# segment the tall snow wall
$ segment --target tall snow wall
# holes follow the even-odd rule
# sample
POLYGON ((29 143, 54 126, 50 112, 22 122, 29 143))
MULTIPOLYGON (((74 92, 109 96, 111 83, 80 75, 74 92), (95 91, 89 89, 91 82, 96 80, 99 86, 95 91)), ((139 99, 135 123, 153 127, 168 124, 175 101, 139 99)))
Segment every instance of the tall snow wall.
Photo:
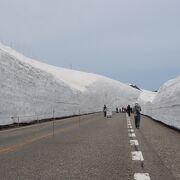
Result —
POLYGON ((170 80, 163 85, 161 87, 158 92, 151 101, 143 101, 143 98, 139 98, 139 102, 143 105, 143 113, 151 117, 156 120, 160 121, 170 126, 180 129, 180 76, 177 77, 177 78, 170 80))
POLYGON ((112 108, 124 106, 128 104, 134 104, 141 92, 129 86, 119 82, 99 75, 60 68, 41 63, 26 57, 16 52, 12 49, 1 44, 0 45, 0 125, 5 125, 17 122, 27 122, 35 120, 39 120, 47 118, 68 116, 83 113, 87 113, 101 111, 104 104, 112 108))

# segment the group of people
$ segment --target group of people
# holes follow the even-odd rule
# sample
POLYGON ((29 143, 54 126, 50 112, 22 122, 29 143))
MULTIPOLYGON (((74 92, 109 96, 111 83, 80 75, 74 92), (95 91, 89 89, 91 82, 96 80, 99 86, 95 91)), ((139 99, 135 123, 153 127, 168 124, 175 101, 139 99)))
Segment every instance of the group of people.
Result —
POLYGON ((120 112, 125 113, 128 111, 131 113, 133 113, 133 109, 132 106, 131 108, 129 104, 126 109, 125 107, 120 108, 116 107, 116 113, 122 113, 120 112))
MULTIPOLYGON (((134 108, 133 108, 129 105, 128 104, 127 108, 124 108, 123 106, 122 111, 117 108, 116 109, 116 113, 121 112, 126 112, 130 118, 132 112, 133 114, 134 112, 135 126, 138 130, 140 127, 141 112, 140 114, 141 110, 141 106, 137 103, 136 102, 134 108)), ((107 107, 105 104, 103 108, 104 116, 105 118, 107 115, 107 107)))

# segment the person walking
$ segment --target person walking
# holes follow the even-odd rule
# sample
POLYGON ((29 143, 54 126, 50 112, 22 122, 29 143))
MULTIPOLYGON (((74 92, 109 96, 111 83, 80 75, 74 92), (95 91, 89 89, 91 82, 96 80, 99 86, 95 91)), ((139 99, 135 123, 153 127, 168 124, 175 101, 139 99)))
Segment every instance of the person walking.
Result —
POLYGON ((135 103, 134 110, 134 116, 135 122, 135 126, 138 130, 140 127, 140 123, 141 113, 140 115, 141 108, 139 104, 137 103, 135 103))
POLYGON ((116 109, 116 113, 119 113, 119 110, 117 106, 116 109))
POLYGON ((131 108, 129 104, 127 107, 127 111, 129 118, 131 114, 131 108))
POLYGON ((103 108, 104 116, 105 118, 107 114, 107 108, 105 104, 103 108))

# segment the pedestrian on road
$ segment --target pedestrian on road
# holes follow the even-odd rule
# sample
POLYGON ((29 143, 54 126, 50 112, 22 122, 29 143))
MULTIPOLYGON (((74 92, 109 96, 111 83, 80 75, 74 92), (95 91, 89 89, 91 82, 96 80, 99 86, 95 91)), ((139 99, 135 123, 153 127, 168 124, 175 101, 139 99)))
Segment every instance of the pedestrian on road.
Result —
POLYGON ((105 104, 103 108, 104 116, 105 118, 107 113, 107 108, 105 104))
POLYGON ((135 126, 138 130, 140 127, 140 123, 141 113, 140 115, 141 108, 139 104, 137 103, 135 103, 134 110, 135 126))
POLYGON ((127 107, 127 111, 129 118, 131 114, 131 108, 129 104, 127 107))
POLYGON ((119 113, 118 106, 116 109, 116 113, 119 113))

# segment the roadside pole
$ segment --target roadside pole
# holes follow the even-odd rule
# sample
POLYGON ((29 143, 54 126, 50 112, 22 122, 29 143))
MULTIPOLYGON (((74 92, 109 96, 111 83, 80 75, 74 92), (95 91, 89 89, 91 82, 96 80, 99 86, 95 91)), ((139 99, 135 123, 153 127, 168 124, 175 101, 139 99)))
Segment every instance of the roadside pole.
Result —
POLYGON ((54 122, 55 118, 54 115, 55 113, 53 108, 53 138, 54 136, 54 122))
POLYGON ((80 127, 80 109, 79 111, 79 129, 80 127))
POLYGON ((18 117, 18 128, 19 126, 19 115, 18 117))

